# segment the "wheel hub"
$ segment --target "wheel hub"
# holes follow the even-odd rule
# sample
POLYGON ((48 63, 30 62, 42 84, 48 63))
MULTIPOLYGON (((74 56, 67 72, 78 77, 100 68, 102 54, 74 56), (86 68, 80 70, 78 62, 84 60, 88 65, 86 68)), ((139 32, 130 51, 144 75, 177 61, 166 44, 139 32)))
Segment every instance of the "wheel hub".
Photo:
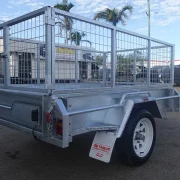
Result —
POLYGON ((140 132, 136 132, 135 140, 137 140, 142 141, 140 140, 145 141, 145 135, 144 135, 139 131, 140 132))
POLYGON ((147 155, 151 147, 153 140, 153 127, 151 122, 148 118, 144 118, 140 120, 135 129, 133 139, 133 145, 135 153, 140 157, 143 157, 147 155))

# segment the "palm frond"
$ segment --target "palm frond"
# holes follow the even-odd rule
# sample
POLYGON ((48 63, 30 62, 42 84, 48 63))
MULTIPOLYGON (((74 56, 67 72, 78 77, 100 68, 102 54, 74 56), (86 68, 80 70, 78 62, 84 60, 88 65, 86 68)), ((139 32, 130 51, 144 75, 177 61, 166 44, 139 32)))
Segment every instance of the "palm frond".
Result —
POLYGON ((81 39, 87 35, 83 32, 79 33, 81 32, 75 31, 71 33, 71 41, 75 43, 76 45, 80 45, 80 42, 83 40, 81 39))
POLYGON ((130 15, 132 13, 133 9, 133 7, 129 5, 124 6, 121 10, 119 10, 116 8, 111 9, 109 8, 104 9, 106 10, 99 11, 99 12, 95 14, 94 19, 95 20, 99 20, 101 19, 106 21, 114 25, 115 27, 120 21, 124 26, 125 24, 125 19, 128 19, 129 16, 128 15, 126 12, 129 11, 130 15))
POLYGON ((54 8, 55 8, 66 11, 66 5, 62 4, 58 4, 58 2, 55 6, 54 4, 54 8))
POLYGON ((133 8, 131 5, 127 5, 123 7, 119 12, 119 14, 117 18, 118 18, 118 20, 123 24, 121 25, 125 25, 125 19, 128 19, 129 17, 126 12, 128 11, 131 15, 132 14, 133 8))
POLYGON ((133 7, 131 5, 128 5, 124 6, 121 10, 122 12, 127 11, 131 12, 130 13, 130 15, 133 11, 133 7))
POLYGON ((99 11, 99 12, 95 14, 94 19, 94 20, 105 19, 106 20, 107 19, 107 15, 106 11, 99 11))
POLYGON ((62 0, 62 2, 60 3, 56 3, 58 4, 54 5, 55 8, 69 12, 74 6, 74 4, 70 3, 68 3, 68 0, 62 0))
POLYGON ((121 16, 122 17, 118 18, 118 22, 121 22, 122 25, 126 25, 126 23, 125 19, 121 16))
POLYGON ((68 2, 68 0, 62 0, 62 4, 66 5, 68 2))
POLYGON ((81 37, 85 37, 86 35, 83 31, 81 34, 81 37))
POLYGON ((67 5, 67 11, 69 12, 74 6, 74 4, 70 3, 67 5))

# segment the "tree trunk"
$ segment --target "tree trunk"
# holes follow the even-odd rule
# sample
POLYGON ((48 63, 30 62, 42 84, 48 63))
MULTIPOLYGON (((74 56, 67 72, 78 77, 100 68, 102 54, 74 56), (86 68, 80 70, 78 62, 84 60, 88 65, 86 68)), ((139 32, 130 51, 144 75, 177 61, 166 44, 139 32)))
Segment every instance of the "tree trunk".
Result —
POLYGON ((69 31, 69 37, 71 46, 72 44, 72 36, 71 38, 72 34, 72 26, 69 31))
POLYGON ((66 32, 65 37, 65 44, 68 44, 68 31, 69 30, 65 29, 65 34, 66 32))

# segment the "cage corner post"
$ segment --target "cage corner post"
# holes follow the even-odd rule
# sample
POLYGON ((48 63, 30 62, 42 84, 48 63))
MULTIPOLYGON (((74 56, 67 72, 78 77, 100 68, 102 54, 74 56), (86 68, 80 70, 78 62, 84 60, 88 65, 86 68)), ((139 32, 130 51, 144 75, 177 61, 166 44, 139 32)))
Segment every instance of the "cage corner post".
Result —
POLYGON ((9 26, 5 25, 3 27, 3 37, 4 53, 4 87, 7 88, 8 88, 8 87, 10 84, 10 50, 9 35, 9 26))
POLYGON ((136 74, 137 76, 136 71, 136 65, 137 61, 136 63, 137 57, 137 50, 134 50, 133 59, 133 80, 135 85, 137 80, 136 79, 136 74))
POLYGON ((148 59, 147 66, 147 86, 150 86, 151 82, 151 40, 152 42, 151 38, 148 38, 148 56, 147 61, 148 59))
POLYGON ((170 72, 171 77, 170 78, 170 82, 173 87, 174 83, 174 67, 175 53, 175 45, 173 45, 169 48, 171 48, 170 52, 171 50, 171 55, 170 59, 171 57, 170 62, 171 62, 170 66, 171 70, 170 68, 171 74, 170 72))
POLYGON ((45 49, 46 53, 45 57, 45 86, 48 90, 48 92, 52 93, 52 90, 55 89, 55 13, 51 7, 47 7, 47 8, 45 11, 45 49))
POLYGON ((116 28, 112 28, 114 29, 111 29, 111 85, 114 89, 115 85, 116 79, 115 73, 116 75, 116 64, 117 60, 116 62, 117 56, 117 42, 116 35, 117 31, 116 28))

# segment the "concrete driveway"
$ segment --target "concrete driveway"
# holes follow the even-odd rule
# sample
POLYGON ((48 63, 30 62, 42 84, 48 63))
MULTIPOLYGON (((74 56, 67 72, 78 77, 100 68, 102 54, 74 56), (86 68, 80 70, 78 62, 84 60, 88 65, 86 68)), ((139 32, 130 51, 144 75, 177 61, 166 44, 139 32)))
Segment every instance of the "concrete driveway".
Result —
POLYGON ((157 140, 154 152, 151 158, 147 163, 140 167, 127 167, 118 162, 116 158, 116 154, 115 152, 111 164, 105 164, 88 157, 89 150, 92 142, 93 134, 90 134, 83 136, 76 137, 71 145, 69 149, 62 149, 39 141, 35 141, 31 135, 22 134, 4 127, 0 126, 0 180, 171 180, 169 179, 180 180, 180 122, 178 117, 176 118, 172 118, 168 120, 157 120, 157 140))

